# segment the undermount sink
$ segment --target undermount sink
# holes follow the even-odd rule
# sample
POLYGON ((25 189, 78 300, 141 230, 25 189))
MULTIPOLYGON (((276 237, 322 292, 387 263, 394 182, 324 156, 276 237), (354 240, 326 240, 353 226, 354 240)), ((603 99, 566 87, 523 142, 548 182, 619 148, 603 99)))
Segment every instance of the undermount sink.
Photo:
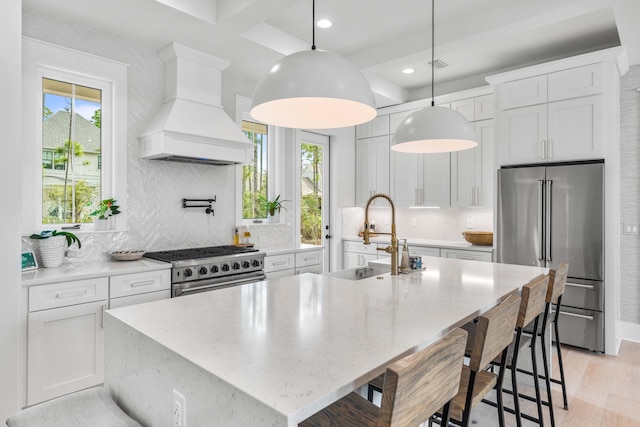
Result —
POLYGON ((375 267, 368 267, 361 267, 348 269, 332 273, 330 273, 330 276, 355 281, 377 276, 390 273, 390 268, 375 267))

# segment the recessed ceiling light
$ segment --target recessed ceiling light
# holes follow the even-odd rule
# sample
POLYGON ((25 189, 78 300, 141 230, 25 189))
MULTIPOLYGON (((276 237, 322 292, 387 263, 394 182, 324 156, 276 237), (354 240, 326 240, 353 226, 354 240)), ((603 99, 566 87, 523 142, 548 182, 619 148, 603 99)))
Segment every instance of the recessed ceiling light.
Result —
POLYGON ((332 26, 332 22, 330 20, 326 19, 321 19, 317 22, 317 26, 320 28, 328 28, 332 26))
POLYGON ((412 68, 406 68, 402 70, 402 73, 406 74, 410 74, 414 73, 415 70, 412 68))

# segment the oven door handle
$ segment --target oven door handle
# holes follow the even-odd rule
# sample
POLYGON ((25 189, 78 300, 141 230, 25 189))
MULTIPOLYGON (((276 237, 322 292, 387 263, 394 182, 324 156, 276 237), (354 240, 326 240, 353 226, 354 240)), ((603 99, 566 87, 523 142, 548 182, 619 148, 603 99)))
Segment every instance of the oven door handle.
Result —
POLYGON ((252 277, 245 276, 234 280, 222 280, 207 284, 202 284, 188 283, 196 285, 191 287, 182 287, 185 285, 179 284, 174 286, 174 296, 179 296, 191 293, 196 293, 214 289, 215 288, 221 288, 256 282, 266 279, 266 275, 260 272, 252 277))

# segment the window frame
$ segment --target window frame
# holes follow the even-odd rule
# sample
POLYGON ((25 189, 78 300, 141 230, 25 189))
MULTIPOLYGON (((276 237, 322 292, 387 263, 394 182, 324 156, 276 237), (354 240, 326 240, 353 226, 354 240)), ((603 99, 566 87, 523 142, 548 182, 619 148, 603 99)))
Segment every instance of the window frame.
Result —
MULTIPOLYGON (((23 139, 21 156, 22 162, 22 209, 23 213, 21 231, 24 236, 47 229, 60 229, 63 224, 42 224, 42 217, 42 121, 42 78, 48 78, 96 88, 102 90, 102 106, 101 191, 103 199, 116 198, 123 212, 115 217, 112 230, 126 230, 127 224, 127 65, 122 63, 38 40, 24 37, 23 42, 23 139)), ((93 224, 81 224, 81 231, 93 231, 93 224)))

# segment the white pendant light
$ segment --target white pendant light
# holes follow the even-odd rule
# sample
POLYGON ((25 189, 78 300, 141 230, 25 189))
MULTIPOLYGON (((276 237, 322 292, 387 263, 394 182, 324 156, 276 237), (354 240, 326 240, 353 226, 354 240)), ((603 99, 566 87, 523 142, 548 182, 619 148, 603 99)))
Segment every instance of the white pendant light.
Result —
POLYGON ((434 0, 432 0, 432 58, 431 62, 432 70, 431 82, 432 96, 431 107, 422 108, 406 117, 396 128, 391 149, 398 152, 413 153, 437 153, 458 151, 472 148, 477 146, 475 132, 473 128, 463 115, 456 111, 445 107, 436 107, 434 101, 434 83, 435 61, 434 54, 435 44, 434 40, 435 30, 435 11, 434 0))
MULTIPOLYGON (((250 114, 255 119, 261 122, 282 127, 313 129, 326 129, 352 126, 372 120, 377 114, 374 97, 368 82, 362 73, 350 62, 336 54, 315 49, 315 22, 311 25, 313 29, 313 41, 311 50, 298 52, 287 56, 273 66, 269 71, 258 83, 254 92, 250 114)), ((315 21, 315 4, 314 0, 312 20, 315 21)))

